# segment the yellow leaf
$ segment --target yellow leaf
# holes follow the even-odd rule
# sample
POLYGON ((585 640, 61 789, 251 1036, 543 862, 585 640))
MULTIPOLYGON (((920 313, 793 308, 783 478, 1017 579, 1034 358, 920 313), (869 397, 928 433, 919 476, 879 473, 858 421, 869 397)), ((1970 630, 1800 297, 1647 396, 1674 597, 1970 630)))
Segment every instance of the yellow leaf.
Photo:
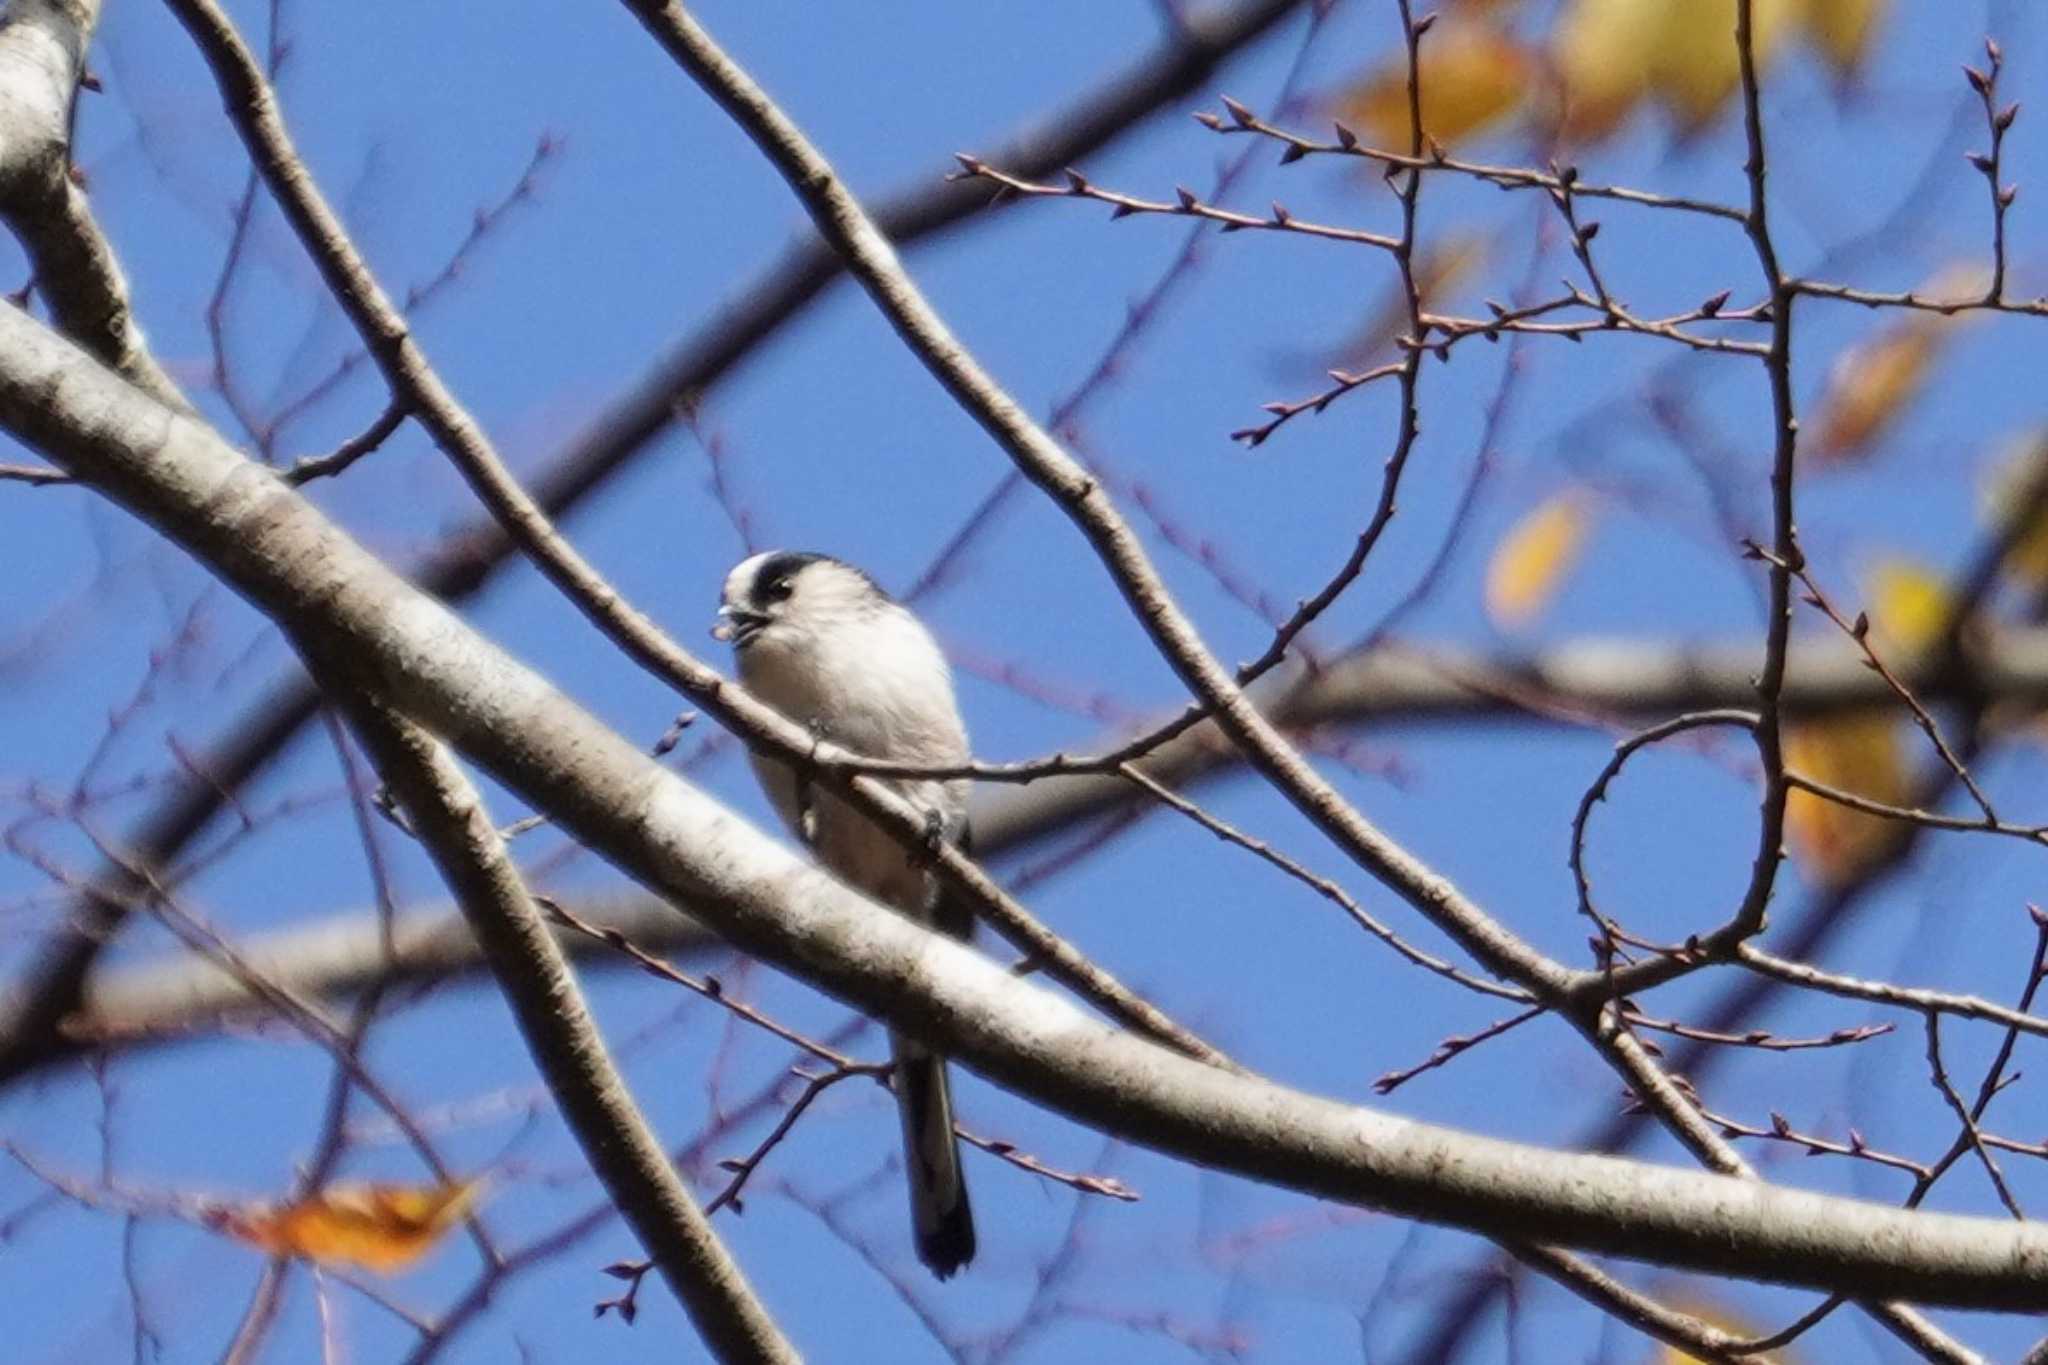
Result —
MULTIPOLYGON (((1644 98, 1653 95, 1669 108, 1682 133, 1693 133, 1709 122, 1740 83, 1740 67, 1735 38, 1736 0, 1573 0, 1554 30, 1551 57, 1564 99, 1560 135, 1573 142, 1594 142, 1617 129, 1644 98)), ((1754 0, 1753 45, 1760 72, 1778 51, 1781 37, 1802 0, 1754 0)))
MULTIPOLYGON (((1498 123, 1522 105, 1534 78, 1534 65, 1526 51, 1490 23, 1449 19, 1434 26, 1421 43, 1418 67, 1423 127, 1428 136, 1445 147, 1498 123)), ((1343 93, 1336 102, 1333 114, 1373 146, 1405 153, 1411 145, 1406 54, 1379 66, 1343 93)))
POLYGON ((1883 16, 1889 0, 1805 0, 1804 24, 1810 39, 1842 80, 1853 77, 1868 54, 1877 27, 1883 16))
POLYGON ((1900 661, 1895 656, 1912 654, 1933 645, 1947 626, 1953 613, 1953 598, 1946 583, 1926 565, 1900 556, 1880 560, 1868 573, 1865 591, 1874 643, 1888 664, 1900 661))
POLYGON ((1592 520, 1592 507, 1582 493, 1568 492, 1551 498, 1526 515, 1513 527, 1496 549, 1488 565, 1484 593, 1485 608, 1491 620, 1504 628, 1524 625, 1549 603, 1580 553, 1592 520))
MULTIPOLYGON (((2048 478, 2048 428, 2039 428, 2014 439, 1993 461, 1979 500, 1986 522, 2002 531, 2026 513, 2043 480, 2048 478)), ((2012 542, 2004 561, 2006 568, 2018 574, 2031 589, 2048 589, 2048 505, 2044 505, 2012 542)))
MULTIPOLYGON (((1887 805, 1905 805, 1911 800, 1898 723, 1892 709, 1852 712, 1784 727, 1785 766, 1820 783, 1887 805)), ((1837 885, 1852 879, 1876 854, 1888 847, 1906 826, 1862 812, 1797 789, 1788 796, 1785 831, 1793 851, 1820 884, 1837 885)))
MULTIPOLYGON (((1707 125, 1740 85, 1740 58, 1735 36, 1737 11, 1736 0, 1660 0, 1656 6, 1663 19, 1650 52, 1650 86, 1670 110, 1683 133, 1692 133, 1707 125)), ((1759 73, 1767 68, 1796 9, 1796 0, 1754 0, 1752 11, 1752 47, 1759 73)))
POLYGON ((1589 143, 1608 135, 1623 123, 1649 88, 1650 60, 1663 24, 1660 0, 1575 0, 1555 25, 1550 58, 1560 84, 1564 106, 1560 134, 1571 142, 1589 143))
POLYGON ((425 1187, 381 1184, 333 1185, 306 1199, 282 1206, 258 1206, 221 1214, 220 1228, 241 1240, 273 1254, 326 1262, 348 1262, 388 1274, 419 1259, 452 1227, 467 1215, 484 1183, 480 1179, 425 1187))

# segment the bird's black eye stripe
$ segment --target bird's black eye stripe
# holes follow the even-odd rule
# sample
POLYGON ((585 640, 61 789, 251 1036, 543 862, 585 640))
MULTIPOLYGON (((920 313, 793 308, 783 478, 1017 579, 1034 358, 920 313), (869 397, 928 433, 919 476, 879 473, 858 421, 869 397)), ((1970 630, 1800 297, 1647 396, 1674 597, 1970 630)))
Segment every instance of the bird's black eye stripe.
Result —
POLYGON ((783 552, 768 557, 756 571, 751 588, 751 601, 762 604, 786 600, 792 594, 794 577, 805 567, 827 557, 816 553, 800 552, 783 552))

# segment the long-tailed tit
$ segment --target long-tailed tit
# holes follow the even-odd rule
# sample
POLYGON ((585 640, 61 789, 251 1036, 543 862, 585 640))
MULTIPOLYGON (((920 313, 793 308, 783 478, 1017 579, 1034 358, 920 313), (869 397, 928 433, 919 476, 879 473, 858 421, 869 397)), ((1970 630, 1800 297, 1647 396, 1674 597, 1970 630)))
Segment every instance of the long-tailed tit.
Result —
MULTIPOLYGON (((740 678, 750 693, 824 740, 865 757, 933 767, 957 766, 969 760, 969 749, 946 661, 926 627, 863 572, 833 557, 811 553, 773 552, 753 555, 736 566, 726 579, 714 635, 734 644, 740 678)), ((814 789, 789 765, 755 754, 756 776, 783 819, 831 872, 853 887, 927 925, 964 939, 972 930, 972 912, 947 902, 927 867, 894 839, 831 792, 814 789)), ((945 1059, 914 1040, 892 1032, 891 1038, 914 1231, 919 1258, 941 1279, 948 1278, 975 1255, 975 1233, 954 1130, 945 1059)), ((930 817, 941 836, 966 846, 966 782, 890 777, 888 785, 930 817)))

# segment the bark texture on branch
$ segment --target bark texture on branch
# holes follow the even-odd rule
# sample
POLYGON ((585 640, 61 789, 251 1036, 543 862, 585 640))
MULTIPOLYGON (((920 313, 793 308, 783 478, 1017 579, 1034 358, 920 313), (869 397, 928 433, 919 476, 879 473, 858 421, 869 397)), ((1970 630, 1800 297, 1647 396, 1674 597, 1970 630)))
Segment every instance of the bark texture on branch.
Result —
POLYGON ((0 423, 164 532, 293 634, 350 658, 353 684, 429 726, 645 885, 691 902, 722 935, 866 1011, 939 1045, 990 1078, 1083 1121, 1193 1161, 1331 1198, 1505 1236, 1534 1238, 1726 1274, 1804 1284, 1855 1295, 2038 1311, 2048 1307, 2048 1232, 2033 1225, 1920 1213, 1612 1158, 1564 1154, 1460 1133, 1306 1095, 1189 1060, 1106 1026, 967 949, 869 904, 667 771, 378 562, 291 490, 196 423, 162 406, 23 314, 0 309, 0 423))

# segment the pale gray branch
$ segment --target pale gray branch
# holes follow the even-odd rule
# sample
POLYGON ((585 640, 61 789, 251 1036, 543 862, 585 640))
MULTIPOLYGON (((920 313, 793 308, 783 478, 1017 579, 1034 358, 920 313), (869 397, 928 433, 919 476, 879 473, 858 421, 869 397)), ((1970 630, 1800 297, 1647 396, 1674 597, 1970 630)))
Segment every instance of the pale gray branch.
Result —
MULTIPOLYGON (((818 298, 843 269, 835 252, 807 231, 611 403, 531 480, 539 503, 549 515, 561 515, 601 488, 674 423, 685 403, 696 403, 818 298)), ((1028 174, 1047 174, 1113 141, 1199 86, 1227 60, 1308 0, 1245 0, 1231 7, 1194 14, 1115 75, 1044 115, 1001 145, 1002 162, 1028 174)), ((188 782, 139 821, 129 845, 152 866, 166 866, 249 776, 268 763, 319 707, 318 695, 302 675, 293 674, 227 725, 202 765, 211 780, 188 782)), ((74 906, 75 929, 55 935, 0 1019, 0 1085, 61 1054, 60 1022, 76 1008, 90 968, 123 921, 119 895, 74 906)), ((893 240, 905 244, 927 240, 996 207, 983 185, 937 182, 927 175, 882 201, 876 215, 893 240)), ((513 551, 512 542, 489 519, 456 527, 418 566, 416 578, 427 590, 450 601, 465 599, 485 585, 513 551)))
MULTIPOLYGON (((326 1000, 378 986, 436 982, 483 967, 476 938, 458 910, 446 906, 405 915, 396 921, 387 958, 380 923, 369 911, 342 912, 320 921, 239 939, 237 947, 253 973, 307 999, 326 1000)), ((268 1008, 245 981, 203 957, 182 953, 102 969, 90 978, 82 1007, 65 1021, 65 1034, 79 1047, 121 1046, 139 1042, 171 1041, 268 1008)), ((577 906, 579 917, 622 933, 639 946, 658 953, 687 954, 724 945, 677 909, 643 893, 625 891, 577 906)), ((558 929, 556 939, 572 957, 588 957, 593 965, 631 964, 589 936, 558 929)))
POLYGON ((365 699, 351 706, 357 729, 461 906, 510 1005, 538 1069, 596 1173, 697 1327, 706 1345, 724 1361, 795 1362, 798 1358, 674 1169, 614 1065, 573 973, 513 863, 477 791, 438 742, 412 723, 365 699))
MULTIPOLYGON (((1252 690, 1277 724, 1293 727, 1491 717, 1503 723, 1547 723, 1561 713, 1632 719, 1743 704, 1752 695, 1755 644, 1688 645, 1665 642, 1587 639, 1532 653, 1490 655, 1443 646, 1393 645, 1273 676, 1252 690), (1541 696, 1550 705, 1530 711, 1504 698, 1541 696)), ((458 913, 445 907, 400 920, 394 969, 385 971, 375 921, 366 910, 341 912, 322 922, 247 940, 245 948, 264 973, 316 998, 343 995, 383 980, 428 980, 479 968, 474 941, 458 913)), ((89 979, 85 1001, 65 1026, 76 1041, 146 1041, 179 1034, 254 1003, 234 980, 202 961, 184 955, 109 968, 89 979)), ((1113 776, 1054 776, 1023 786, 994 786, 979 792, 974 808, 977 848, 985 857, 1015 850, 1133 798, 1129 783, 1113 776)), ((2048 703, 2048 628, 2015 628, 1994 633, 1974 659, 1972 679, 1953 678, 1928 661, 1900 671, 1919 695, 1934 701, 1957 689, 1978 687, 2015 703, 2048 703)), ((1804 716, 1885 703, 1888 687, 1839 636, 1818 636, 1793 650, 1785 698, 1788 711, 1804 716)), ((649 950, 686 954, 717 940, 652 897, 627 891, 576 904, 577 914, 618 929, 649 950)), ((1242 765, 1237 751, 1205 723, 1170 742, 1143 766, 1161 781, 1184 784, 1229 773, 1242 765)), ((1995 1004, 1942 995, 1937 1007, 1959 1015, 2011 1023, 2015 1013, 1995 1004)), ((1881 983, 1861 983, 1866 998, 1919 1007, 1920 993, 1881 983)), ((593 941, 574 934, 561 936, 572 956, 592 952, 593 941)), ((1771 961, 1807 985, 1826 974, 1771 961)), ((2048 1020, 2016 1016, 2027 1031, 2048 1033, 2048 1020)), ((1112 748, 1117 737, 1105 735, 1093 748, 1112 748)))
POLYGON ((183 394, 152 357, 132 311, 126 279, 74 173, 70 158, 73 111, 90 39, 99 17, 100 0, 13 0, 0 20, 0 215, 29 255, 35 284, 61 331, 167 403, 185 407, 183 394))
POLYGON ((866 902, 670 773, 378 562, 284 484, 202 427, 157 403, 24 314, 0 309, 0 422, 58 464, 150 521, 298 638, 346 659, 351 684, 420 719, 640 882, 689 904, 726 939, 952 1054, 997 1082, 1083 1121, 1192 1161, 1335 1199, 1487 1232, 1867 1296, 2037 1311, 2048 1306, 2048 1231, 2032 1225, 1913 1212, 1615 1158, 1567 1154, 1477 1137, 1303 1094, 1191 1060, 1105 1024, 979 955, 866 902))

